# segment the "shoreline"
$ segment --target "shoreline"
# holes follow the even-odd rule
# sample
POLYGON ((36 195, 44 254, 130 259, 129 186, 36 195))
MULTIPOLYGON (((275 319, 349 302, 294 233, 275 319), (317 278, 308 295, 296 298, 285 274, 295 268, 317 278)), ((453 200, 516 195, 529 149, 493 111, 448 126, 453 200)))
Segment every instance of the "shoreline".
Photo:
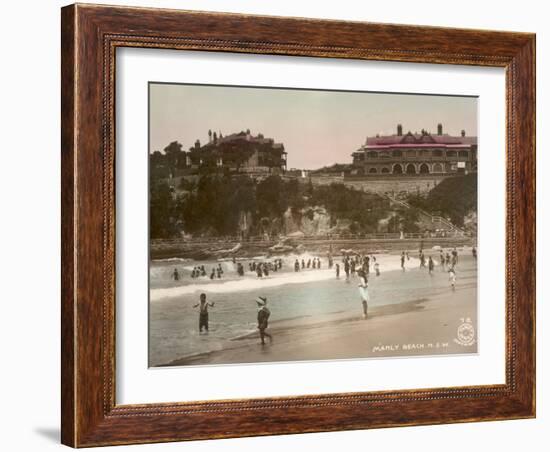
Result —
POLYGON ((222 349, 184 356, 154 367, 248 364, 262 362, 282 362, 393 357, 451 355, 477 352, 477 341, 470 345, 462 345, 456 341, 457 329, 465 318, 469 318, 477 329, 477 310, 475 293, 476 289, 466 282, 458 285, 455 292, 431 294, 427 297, 396 304, 381 305, 372 307, 366 320, 361 318, 359 303, 357 303, 357 314, 331 314, 322 319, 308 317, 305 323, 303 317, 272 322, 268 331, 274 336, 273 343, 262 346, 256 330, 229 340, 230 346, 222 349))
MULTIPOLYGON (((195 353, 176 359, 168 363, 159 365, 154 367, 164 367, 188 365, 196 362, 201 363, 202 360, 207 359, 216 355, 225 353, 229 350, 233 350, 250 346, 248 342, 242 344, 239 342, 244 342, 250 340, 256 341, 259 337, 257 330, 254 330, 230 339, 230 343, 235 343, 236 347, 229 347, 221 350, 217 350, 195 353)), ((392 304, 376 306, 371 309, 372 313, 369 310, 369 319, 377 317, 415 311, 424 309, 423 304, 427 299, 420 299, 398 304, 392 304)), ((345 316, 340 316, 333 314, 325 317, 331 317, 324 321, 319 321, 312 323, 301 323, 299 327, 301 330, 336 326, 354 322, 363 322, 361 315, 351 315, 342 310, 339 314, 345 312, 345 316)), ((275 336, 292 334, 293 324, 296 320, 302 321, 312 316, 301 316, 288 319, 278 320, 270 323, 269 332, 275 336)))

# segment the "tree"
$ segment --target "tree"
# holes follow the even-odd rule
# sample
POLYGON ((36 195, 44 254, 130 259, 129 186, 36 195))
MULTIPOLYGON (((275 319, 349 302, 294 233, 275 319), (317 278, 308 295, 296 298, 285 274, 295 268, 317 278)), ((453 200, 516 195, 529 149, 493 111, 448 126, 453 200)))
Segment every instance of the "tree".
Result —
POLYGON ((178 231, 176 226, 177 222, 177 204, 173 197, 171 188, 165 183, 151 184, 150 199, 150 234, 151 238, 170 238, 178 235, 178 231))
POLYGON ((431 190, 425 197, 419 196, 413 196, 409 198, 409 204, 424 210, 431 212, 437 212, 443 216, 449 218, 451 222, 459 226, 464 225, 464 217, 473 211, 477 213, 477 174, 468 174, 470 175, 452 177, 445 179, 431 190))
POLYGON ((183 154, 182 149, 183 145, 176 141, 174 141, 164 148, 164 152, 166 157, 167 163, 170 167, 170 168, 174 169, 178 167, 179 162, 185 163, 184 152, 183 154))

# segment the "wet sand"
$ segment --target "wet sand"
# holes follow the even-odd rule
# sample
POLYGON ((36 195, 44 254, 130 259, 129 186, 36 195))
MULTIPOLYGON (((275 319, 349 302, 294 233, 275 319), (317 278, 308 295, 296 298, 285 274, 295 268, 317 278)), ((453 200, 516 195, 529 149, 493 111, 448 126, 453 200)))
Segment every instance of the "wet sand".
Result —
MULTIPOLYGON (((468 321, 477 329, 477 293, 475 261, 468 259, 461 267, 455 292, 451 290, 446 273, 437 268, 432 277, 427 274, 427 270, 411 269, 410 272, 418 272, 418 277, 426 280, 426 296, 399 303, 371 307, 368 319, 363 319, 359 299, 356 314, 345 312, 270 322, 269 332, 273 335, 273 342, 262 346, 257 332, 235 338, 225 349, 179 358, 163 365, 170 366, 197 365, 321 360, 473 353, 477 352, 477 342, 467 343, 459 341, 457 331, 460 325, 468 321)), ((393 271, 391 279, 397 284, 402 272, 393 271)))

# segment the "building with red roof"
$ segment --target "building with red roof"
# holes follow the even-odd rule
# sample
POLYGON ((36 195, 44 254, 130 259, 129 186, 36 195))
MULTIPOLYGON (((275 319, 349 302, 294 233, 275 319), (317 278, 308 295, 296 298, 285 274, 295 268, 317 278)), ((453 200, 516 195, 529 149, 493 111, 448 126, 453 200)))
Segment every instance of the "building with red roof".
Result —
POLYGON ((353 160, 352 175, 422 175, 433 174, 442 175, 465 174, 477 171, 477 136, 467 136, 464 129, 459 137, 443 133, 443 125, 438 123, 436 135, 423 130, 419 133, 408 132, 404 135, 402 125, 398 123, 395 135, 367 137, 366 142, 352 154, 353 160))

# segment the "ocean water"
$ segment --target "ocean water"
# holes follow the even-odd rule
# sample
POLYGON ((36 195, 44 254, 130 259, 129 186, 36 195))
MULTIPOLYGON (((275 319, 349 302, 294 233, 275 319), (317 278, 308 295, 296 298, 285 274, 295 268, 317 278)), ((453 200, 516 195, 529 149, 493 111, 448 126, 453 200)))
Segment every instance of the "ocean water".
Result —
MULTIPOLYGON (((258 278, 254 272, 248 271, 248 263, 254 261, 268 261, 263 257, 259 256, 252 259, 237 259, 245 267, 245 276, 237 276, 236 265, 230 260, 197 261, 182 259, 152 261, 150 269, 149 337, 149 365, 154 366, 168 363, 176 359, 238 345, 233 339, 256 331, 257 306, 255 300, 259 296, 266 297, 271 314, 270 325, 274 327, 287 321, 299 319, 310 322, 335 314, 351 314, 362 315, 357 276, 346 280, 340 256, 333 260, 341 266, 340 279, 335 277, 335 268, 329 270, 327 257, 321 257, 322 269, 305 269, 295 273, 293 266, 296 256, 283 256, 283 268, 277 272, 270 272, 268 277, 258 278), (208 302, 214 302, 214 307, 209 307, 209 333, 198 334, 198 309, 192 306, 198 303, 201 292, 206 293, 208 302), (208 275, 220 263, 224 271, 223 278, 211 280, 208 276, 193 279, 190 275, 194 266, 204 265, 208 275), (180 274, 180 281, 174 281, 171 275, 175 267, 180 274)), ((408 271, 401 272, 399 255, 375 255, 380 267, 380 276, 375 276, 372 263, 369 278, 370 306, 384 305, 405 302, 423 298, 432 284, 434 289, 446 285, 447 275, 437 267, 431 279, 426 269, 419 271, 419 260, 411 256, 406 263, 408 271)), ((314 255, 299 255, 306 261, 314 255)))

